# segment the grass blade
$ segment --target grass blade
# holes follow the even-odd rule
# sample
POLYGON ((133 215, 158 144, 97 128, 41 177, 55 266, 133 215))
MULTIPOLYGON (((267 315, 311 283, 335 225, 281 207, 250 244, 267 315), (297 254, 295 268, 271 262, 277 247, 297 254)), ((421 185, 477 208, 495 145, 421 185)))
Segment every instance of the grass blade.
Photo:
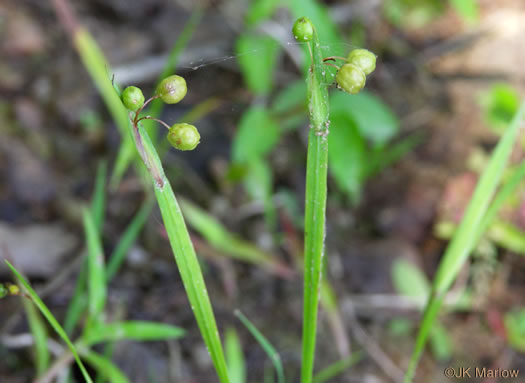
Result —
POLYGON ((219 378, 222 383, 229 382, 226 363, 218 330, 202 272, 181 211, 170 184, 165 175, 158 155, 147 133, 141 126, 133 127, 133 135, 138 150, 151 176, 157 200, 176 262, 189 300, 198 325, 207 347, 219 378))
POLYGON ((6 263, 26 291, 26 292, 40 311, 60 337, 64 340, 74 357, 86 382, 93 383, 82 362, 74 345, 70 340, 65 331, 47 307, 25 279, 16 269, 13 265, 6 260, 6 263))
POLYGON ((246 364, 244 356, 238 335, 234 328, 230 328, 226 331, 225 340, 225 347, 226 357, 228 368, 229 377, 231 383, 246 383, 246 364))
MULTIPOLYGON (((68 306, 64 322, 64 327, 67 333, 71 335, 82 314, 87 306, 87 301, 85 293, 85 290, 87 282, 87 268, 83 267, 82 266, 78 276, 73 295, 68 306)), ((88 260, 84 259, 83 266, 87 265, 87 261, 88 260)))
POLYGON ((34 305, 31 301, 24 299, 23 302, 28 319, 29 325, 34 341, 37 376, 41 376, 47 369, 49 367, 50 355, 47 345, 47 340, 48 338, 46 328, 38 311, 36 310, 34 305))
MULTIPOLYGON (((64 328, 70 336, 87 305, 87 301, 85 295, 85 291, 87 280, 87 259, 84 259, 76 282, 74 294, 70 301, 64 322, 64 328)), ((95 223, 98 230, 100 232, 104 223, 104 219, 106 204, 106 198, 105 191, 106 187, 107 165, 106 161, 101 161, 98 168, 91 205, 91 214, 94 218, 95 223)))
POLYGON ((480 235, 489 204, 500 181, 518 134, 521 122, 525 113, 525 102, 523 102, 515 116, 494 150, 487 166, 483 172, 472 197, 467 207, 465 214, 448 247, 439 266, 433 283, 432 292, 424 312, 423 317, 410 363, 405 376, 405 383, 412 382, 419 359, 424 349, 428 337, 443 301, 445 294, 456 277, 460 269, 468 258, 480 235))
POLYGON ((100 161, 98 166, 94 189, 94 194, 91 205, 91 210, 93 218, 95 225, 99 232, 102 230, 102 226, 104 222, 105 211, 106 201, 105 191, 107 171, 107 165, 106 161, 100 161))
POLYGON ((354 365, 361 360, 363 356, 363 352, 356 352, 348 357, 338 361, 328 366, 315 375, 313 379, 313 383, 323 383, 335 377, 343 372, 350 367, 354 365))
POLYGON ((476 235, 477 239, 477 243, 481 237, 491 224, 504 203, 514 192, 520 184, 520 183, 525 177, 525 161, 523 161, 512 173, 508 180, 506 181, 498 192, 493 201, 487 210, 482 223, 479 227, 479 231, 476 235))
POLYGON ((326 201, 327 191, 328 144, 329 113, 328 96, 323 69, 322 53, 317 35, 314 29, 313 40, 307 44, 311 47, 312 61, 307 80, 307 96, 309 105, 311 126, 308 141, 305 210, 305 234, 304 273, 304 298, 302 352, 301 383, 311 383, 313 374, 315 351, 320 284, 322 277, 322 258, 324 250, 326 201))
POLYGON ((139 234, 147 220, 154 205, 154 199, 148 197, 140 209, 129 224, 122 235, 117 245, 110 256, 106 269, 106 280, 107 282, 111 281, 119 269, 126 255, 133 244, 136 240, 139 234))
POLYGON ((282 364, 281 359, 279 354, 271 344, 264 336, 243 313, 236 309, 234 315, 239 318, 243 324, 249 331, 254 337, 261 346, 268 356, 272 362, 276 371, 277 375, 277 379, 278 383, 283 383, 285 382, 282 364))
POLYGON ((190 226, 201 234, 207 241, 212 246, 218 250, 227 254, 233 258, 239 260, 261 266, 272 271, 283 267, 268 254, 260 250, 249 242, 241 239, 237 236, 229 231, 214 217, 194 204, 186 200, 181 200, 181 207, 185 218, 190 226))
POLYGON ((102 342, 124 340, 124 339, 142 341, 147 341, 171 339, 176 339, 185 335, 185 330, 179 327, 161 323, 142 321, 126 321, 122 322, 116 322, 108 324, 98 324, 89 329, 83 338, 85 344, 90 345, 102 342))
POLYGON ((104 257, 99 235, 93 218, 89 210, 85 209, 83 214, 85 234, 87 243, 88 253, 88 319, 95 322, 99 320, 104 309, 106 298, 106 284, 104 264, 104 257))
POLYGON ((82 351, 82 356, 97 372, 101 376, 105 378, 112 383, 129 383, 128 379, 121 370, 105 357, 90 350, 87 349, 82 351))

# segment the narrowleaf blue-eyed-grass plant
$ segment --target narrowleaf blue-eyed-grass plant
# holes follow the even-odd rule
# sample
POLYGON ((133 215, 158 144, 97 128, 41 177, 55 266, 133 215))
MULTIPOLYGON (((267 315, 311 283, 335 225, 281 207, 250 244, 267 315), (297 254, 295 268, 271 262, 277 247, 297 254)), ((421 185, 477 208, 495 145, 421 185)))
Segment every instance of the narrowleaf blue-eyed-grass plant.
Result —
MULTIPOLYGON (((309 19, 302 17, 296 21, 293 30, 294 36, 297 41, 307 41, 308 48, 311 56, 311 63, 307 76, 307 97, 309 109, 310 127, 308 142, 305 207, 304 268, 304 293, 301 383, 311 383, 313 378, 319 297, 320 293, 322 277, 322 264, 324 252, 326 203, 327 193, 328 138, 330 124, 329 115, 329 102, 326 72, 323 67, 326 61, 340 59, 347 61, 341 68, 336 66, 338 70, 336 77, 337 86, 348 93, 356 93, 364 87, 366 76, 365 71, 371 70, 371 62, 366 63, 353 59, 349 63, 346 58, 332 57, 323 60, 319 40, 314 27, 309 19), (344 67, 348 65, 352 65, 352 70, 359 75, 350 74, 344 67)), ((375 68, 375 56, 371 52, 368 56, 373 58, 375 68)))
POLYGON ((181 76, 173 75, 162 80, 156 88, 155 95, 150 98, 137 110, 129 109, 130 126, 137 150, 144 163, 153 182, 155 193, 176 262, 193 312, 216 371, 221 383, 229 383, 228 372, 221 341, 202 272, 181 211, 170 184, 164 173, 160 159, 154 146, 147 133, 141 124, 142 120, 152 120, 157 122, 168 129, 168 140, 176 148, 180 150, 192 150, 199 144, 200 136, 195 127, 185 123, 175 124, 171 127, 163 121, 150 116, 140 116, 141 111, 152 101, 159 98, 166 103, 171 104, 177 103, 186 96, 187 89, 185 80, 181 76))

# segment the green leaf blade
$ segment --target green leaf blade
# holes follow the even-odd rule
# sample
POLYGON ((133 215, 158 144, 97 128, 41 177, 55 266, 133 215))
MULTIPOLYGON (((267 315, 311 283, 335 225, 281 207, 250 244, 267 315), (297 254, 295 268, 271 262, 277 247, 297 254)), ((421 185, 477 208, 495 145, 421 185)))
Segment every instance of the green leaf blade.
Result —
POLYGON ((79 367, 84 378, 87 383, 93 383, 79 356, 76 348, 67 335, 65 331, 44 303, 30 285, 14 266, 6 260, 5 262, 22 285, 34 303, 56 332, 65 342, 73 355, 79 367))
POLYGON ((171 339, 178 339, 185 335, 185 329, 167 324, 147 321, 125 321, 123 322, 115 322, 107 324, 98 324, 89 329, 84 338, 84 342, 89 345, 103 342, 124 340, 149 341, 171 339))
POLYGON ((103 251, 102 246, 96 225, 90 212, 85 208, 83 217, 85 234, 87 243, 88 253, 88 307, 89 319, 95 321, 100 320, 104 309, 107 294, 106 289, 106 283, 103 251))

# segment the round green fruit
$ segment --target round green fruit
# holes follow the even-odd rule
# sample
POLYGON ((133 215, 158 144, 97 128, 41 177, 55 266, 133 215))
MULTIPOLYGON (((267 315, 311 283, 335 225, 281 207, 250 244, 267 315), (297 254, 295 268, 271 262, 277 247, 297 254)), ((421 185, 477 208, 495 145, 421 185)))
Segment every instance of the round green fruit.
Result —
POLYGON ((135 112, 140 109, 143 105, 145 100, 144 96, 140 88, 133 86, 129 86, 122 91, 121 97, 122 101, 126 108, 130 110, 135 112))
POLYGON ((160 96, 161 100, 168 104, 173 104, 177 103, 182 100, 185 96, 187 92, 187 87, 185 79, 183 77, 176 75, 172 75, 162 80, 157 86, 155 94, 160 96))
POLYGON ((296 41, 301 42, 307 42, 313 40, 314 28, 312 23, 307 17, 302 17, 297 19, 292 28, 292 32, 296 41))
POLYGON ((184 151, 191 150, 196 148, 200 141, 200 135, 196 127, 192 125, 185 123, 180 123, 178 124, 174 124, 170 129, 168 133, 167 138, 171 145, 177 149, 184 151))
POLYGON ((368 75, 374 71, 376 67, 376 56, 371 52, 365 49, 353 49, 349 54, 347 58, 347 63, 353 64, 361 68, 365 75, 368 75))
POLYGON ((353 64, 347 63, 342 66, 337 73, 336 78, 336 82, 339 88, 350 94, 356 94, 364 88, 366 81, 366 76, 361 68, 353 64))

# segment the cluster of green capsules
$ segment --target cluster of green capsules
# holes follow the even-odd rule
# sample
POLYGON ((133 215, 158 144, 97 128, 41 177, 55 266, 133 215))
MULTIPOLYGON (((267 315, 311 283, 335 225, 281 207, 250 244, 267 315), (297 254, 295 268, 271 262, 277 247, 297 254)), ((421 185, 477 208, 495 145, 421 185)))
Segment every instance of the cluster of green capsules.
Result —
POLYGON ((121 95, 121 99, 125 107, 129 110, 135 113, 134 123, 138 123, 141 119, 151 119, 160 123, 168 129, 167 138, 171 145, 177 149, 185 151, 195 149, 200 141, 200 135, 196 127, 190 124, 184 123, 177 123, 170 126, 161 120, 147 116, 139 118, 139 114, 148 103, 157 98, 168 104, 175 104, 181 101, 185 96, 187 92, 187 86, 184 78, 177 75, 172 75, 162 80, 156 88, 154 96, 145 101, 145 98, 141 89, 135 86, 129 86, 125 88, 121 95))
MULTIPOLYGON (((355 94, 359 92, 364 88, 366 81, 366 76, 372 73, 376 67, 376 57, 373 53, 366 49, 353 49, 346 57, 332 56, 324 59, 325 64, 333 66, 337 68, 337 73, 335 77, 336 84, 339 89, 351 94, 355 94), (328 62, 337 60, 342 60, 344 63, 341 67, 328 62)), ((302 17, 295 22, 292 31, 294 38, 299 42, 308 42, 312 40, 315 32, 312 22, 307 17, 302 17)))

